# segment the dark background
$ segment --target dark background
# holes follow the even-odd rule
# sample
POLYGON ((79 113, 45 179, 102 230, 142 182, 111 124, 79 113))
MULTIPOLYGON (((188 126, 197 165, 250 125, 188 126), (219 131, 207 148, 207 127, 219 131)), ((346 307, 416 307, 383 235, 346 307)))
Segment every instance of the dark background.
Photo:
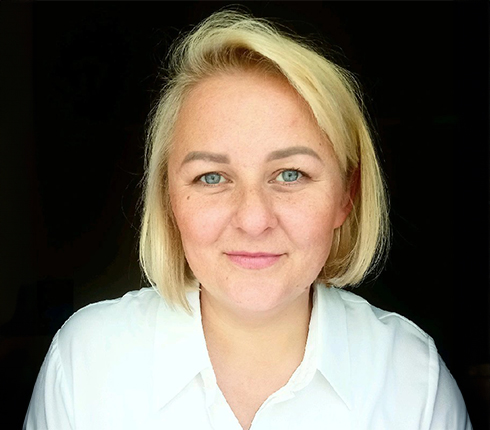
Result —
MULTIPOLYGON (((71 313, 90 302, 119 296, 142 285, 137 258, 137 243, 145 126, 146 117, 158 94, 160 64, 173 38, 228 2, 92 3, 42 3, 0 4, 0 355, 0 385, 3 397, 0 414, 15 428, 20 428, 36 376, 53 335, 71 313)), ((403 314, 433 336, 441 354, 463 392, 475 429, 488 428, 490 401, 488 164, 489 110, 488 28, 489 10, 487 2, 246 2, 246 6, 258 16, 273 17, 297 32, 323 42, 335 60, 359 76, 377 135, 377 144, 390 193, 393 246, 385 270, 376 281, 369 280, 355 291, 376 306, 403 314)))

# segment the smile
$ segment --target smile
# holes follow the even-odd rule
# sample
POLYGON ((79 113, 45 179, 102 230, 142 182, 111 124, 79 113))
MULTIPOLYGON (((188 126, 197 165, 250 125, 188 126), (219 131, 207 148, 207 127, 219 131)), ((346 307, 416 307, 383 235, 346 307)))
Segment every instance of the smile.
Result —
POLYGON ((232 262, 241 267, 247 269, 261 269, 269 267, 273 265, 280 259, 283 254, 260 253, 254 253, 244 252, 238 251, 240 252, 236 252, 224 253, 232 262))

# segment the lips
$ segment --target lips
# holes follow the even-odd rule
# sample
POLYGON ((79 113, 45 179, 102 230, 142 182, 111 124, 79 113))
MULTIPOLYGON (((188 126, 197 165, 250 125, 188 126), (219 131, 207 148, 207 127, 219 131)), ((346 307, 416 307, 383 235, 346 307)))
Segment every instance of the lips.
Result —
POLYGON ((236 252, 225 253, 230 260, 237 265, 243 268, 248 269, 263 269, 269 267, 273 265, 280 259, 283 254, 278 254, 258 252, 254 253, 240 251, 236 252))

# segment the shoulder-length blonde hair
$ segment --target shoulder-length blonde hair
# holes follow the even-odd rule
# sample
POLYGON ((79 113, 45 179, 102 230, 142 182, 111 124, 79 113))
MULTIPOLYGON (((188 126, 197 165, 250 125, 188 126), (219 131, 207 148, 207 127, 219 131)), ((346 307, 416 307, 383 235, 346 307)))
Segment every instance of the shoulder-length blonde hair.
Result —
POLYGON ((172 136, 177 117, 187 93, 204 78, 231 70, 251 68, 283 76, 308 104, 320 128, 331 142, 346 184, 352 184, 357 190, 350 215, 341 227, 335 230, 332 249, 317 281, 338 287, 358 284, 373 267, 382 260, 389 236, 388 208, 384 184, 365 115, 358 85, 351 74, 323 56, 303 40, 279 29, 270 22, 239 12, 226 10, 216 12, 175 43, 171 51, 167 81, 157 105, 150 115, 144 184, 143 213, 140 241, 140 262, 144 273, 150 282, 171 305, 180 304, 189 309, 185 294, 187 289, 199 285, 186 261, 179 233, 170 204, 167 173, 167 163, 172 144, 172 136))

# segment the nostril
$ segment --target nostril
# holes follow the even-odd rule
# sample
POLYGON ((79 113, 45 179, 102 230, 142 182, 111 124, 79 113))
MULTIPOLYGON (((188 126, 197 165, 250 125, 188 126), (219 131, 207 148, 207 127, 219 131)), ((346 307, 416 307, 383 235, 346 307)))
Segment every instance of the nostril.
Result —
POLYGON ((258 235, 271 228, 275 227, 277 224, 277 218, 270 198, 266 193, 255 190, 243 192, 240 200, 237 205, 234 220, 236 228, 239 228, 252 235, 258 235))

